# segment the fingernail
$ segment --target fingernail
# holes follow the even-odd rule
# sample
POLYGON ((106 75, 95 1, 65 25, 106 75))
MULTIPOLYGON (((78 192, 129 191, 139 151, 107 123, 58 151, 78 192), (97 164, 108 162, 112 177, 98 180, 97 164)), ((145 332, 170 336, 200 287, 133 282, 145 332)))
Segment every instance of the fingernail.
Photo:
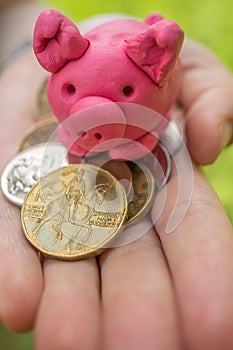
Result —
POLYGON ((221 125, 220 132, 220 151, 222 151, 228 144, 232 142, 233 134, 233 122, 231 121, 226 121, 221 125))

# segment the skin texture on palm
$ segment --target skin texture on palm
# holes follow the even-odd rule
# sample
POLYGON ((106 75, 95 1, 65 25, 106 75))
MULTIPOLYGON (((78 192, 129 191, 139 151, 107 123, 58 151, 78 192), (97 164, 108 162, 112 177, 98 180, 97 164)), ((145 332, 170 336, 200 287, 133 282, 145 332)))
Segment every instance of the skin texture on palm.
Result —
MULTIPOLYGON (((186 349, 232 349, 233 345, 231 330, 233 326, 232 296, 233 292, 233 263, 232 259, 233 247, 232 228, 222 206, 213 191, 194 165, 195 185, 190 208, 185 218, 175 232, 169 235, 164 234, 164 228, 176 195, 176 176, 175 171, 167 187, 169 200, 156 226, 158 234, 152 229, 139 240, 129 245, 109 250, 98 259, 67 263, 53 260, 45 260, 41 265, 36 253, 23 238, 19 217, 19 210, 1 198, 1 225, 2 231, 0 257, 0 319, 11 329, 17 331, 25 331, 35 326, 36 349, 98 349, 115 350, 132 348, 137 349, 186 349)), ((2 166, 14 155, 24 130, 33 122, 31 101, 44 75, 33 58, 32 52, 16 63, 0 77, 0 92, 2 99, 2 118, 5 128, 1 132, 1 143, 5 145, 1 157, 2 166), (15 97, 12 107, 12 93, 15 97)), ((206 81, 205 74, 212 74, 198 66, 202 62, 190 63, 189 50, 194 49, 200 52, 196 57, 207 55, 213 63, 211 67, 212 73, 227 89, 227 99, 221 95, 214 96, 211 107, 217 109, 224 103, 228 115, 232 117, 232 78, 222 65, 208 52, 197 44, 185 43, 191 47, 183 53, 184 83, 180 98, 181 105, 187 110, 189 100, 199 101, 202 95, 198 93, 198 82, 190 87, 189 96, 185 95, 185 79, 190 77, 189 67, 201 71, 202 80, 206 81)), ((218 151, 219 136, 213 146, 218 151)), ((156 214, 156 200, 151 218, 156 214)), ((212 121, 218 125, 219 120, 216 116, 212 121)), ((209 100, 203 106, 208 111, 209 100)), ((197 153, 196 158, 198 162, 202 162, 197 153)), ((194 113, 189 119, 195 118, 194 113)))

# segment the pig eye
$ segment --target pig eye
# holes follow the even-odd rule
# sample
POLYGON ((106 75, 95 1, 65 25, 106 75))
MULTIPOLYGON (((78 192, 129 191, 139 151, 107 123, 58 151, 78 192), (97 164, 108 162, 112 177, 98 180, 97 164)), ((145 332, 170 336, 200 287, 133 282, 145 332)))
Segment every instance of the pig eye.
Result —
POLYGON ((123 90, 123 94, 127 97, 129 97, 133 95, 134 91, 133 87, 129 85, 128 85, 124 87, 123 90))
POLYGON ((65 98, 68 98, 72 96, 76 93, 76 89, 74 85, 69 83, 64 85, 63 85, 62 89, 62 93, 65 98))

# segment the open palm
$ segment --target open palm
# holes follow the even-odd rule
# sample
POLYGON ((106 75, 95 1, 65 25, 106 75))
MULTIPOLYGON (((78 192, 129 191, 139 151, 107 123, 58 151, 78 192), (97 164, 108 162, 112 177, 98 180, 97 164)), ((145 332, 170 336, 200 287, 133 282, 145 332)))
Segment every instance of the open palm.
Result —
MULTIPOLYGON (((164 209, 153 229, 152 224, 162 192, 156 197, 151 213, 140 225, 151 227, 143 237, 130 244, 107 250, 100 257, 76 262, 65 262, 48 259, 40 261, 36 252, 26 241, 22 233, 19 210, 7 202, 1 194, 0 295, 0 315, 2 322, 12 330, 25 331, 35 327, 35 341, 37 350, 67 349, 136 350, 220 349, 233 349, 233 306, 232 302, 233 288, 233 241, 232 228, 222 206, 213 191, 198 170, 197 166, 193 163, 194 179, 194 188, 189 208, 181 224, 169 235, 165 234, 165 228, 177 195, 177 178, 174 170, 166 189, 167 199, 164 209)), ((194 161, 199 165, 213 161, 231 138, 233 114, 233 80, 231 74, 207 49, 192 41, 186 41, 182 54, 183 72, 183 81, 179 102, 186 128, 188 146, 194 161)), ((33 122, 32 117, 33 95, 45 75, 32 57, 32 53, 28 53, 3 73, 0 82, 2 128, 0 132, 1 142, 1 159, 2 167, 14 155, 24 130, 33 122)))

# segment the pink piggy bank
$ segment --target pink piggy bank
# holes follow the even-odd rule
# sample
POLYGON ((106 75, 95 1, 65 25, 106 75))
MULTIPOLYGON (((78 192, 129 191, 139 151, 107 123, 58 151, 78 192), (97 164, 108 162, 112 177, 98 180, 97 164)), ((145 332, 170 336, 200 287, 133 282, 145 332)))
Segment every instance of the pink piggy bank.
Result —
POLYGON ((53 10, 48 10, 41 13, 35 25, 33 46, 35 54, 40 64, 48 71, 52 73, 49 79, 47 90, 49 102, 53 111, 59 122, 58 135, 61 141, 68 149, 71 154, 81 157, 92 156, 97 153, 107 151, 112 158, 119 159, 137 159, 154 150, 158 141, 159 133, 165 128, 170 117, 170 110, 177 97, 179 91, 181 78, 181 69, 178 57, 182 45, 184 34, 177 24, 169 20, 165 20, 158 14, 149 15, 144 22, 128 19, 115 20, 101 25, 83 36, 79 32, 78 27, 62 14, 53 10), (137 149, 136 145, 142 146, 137 149))

